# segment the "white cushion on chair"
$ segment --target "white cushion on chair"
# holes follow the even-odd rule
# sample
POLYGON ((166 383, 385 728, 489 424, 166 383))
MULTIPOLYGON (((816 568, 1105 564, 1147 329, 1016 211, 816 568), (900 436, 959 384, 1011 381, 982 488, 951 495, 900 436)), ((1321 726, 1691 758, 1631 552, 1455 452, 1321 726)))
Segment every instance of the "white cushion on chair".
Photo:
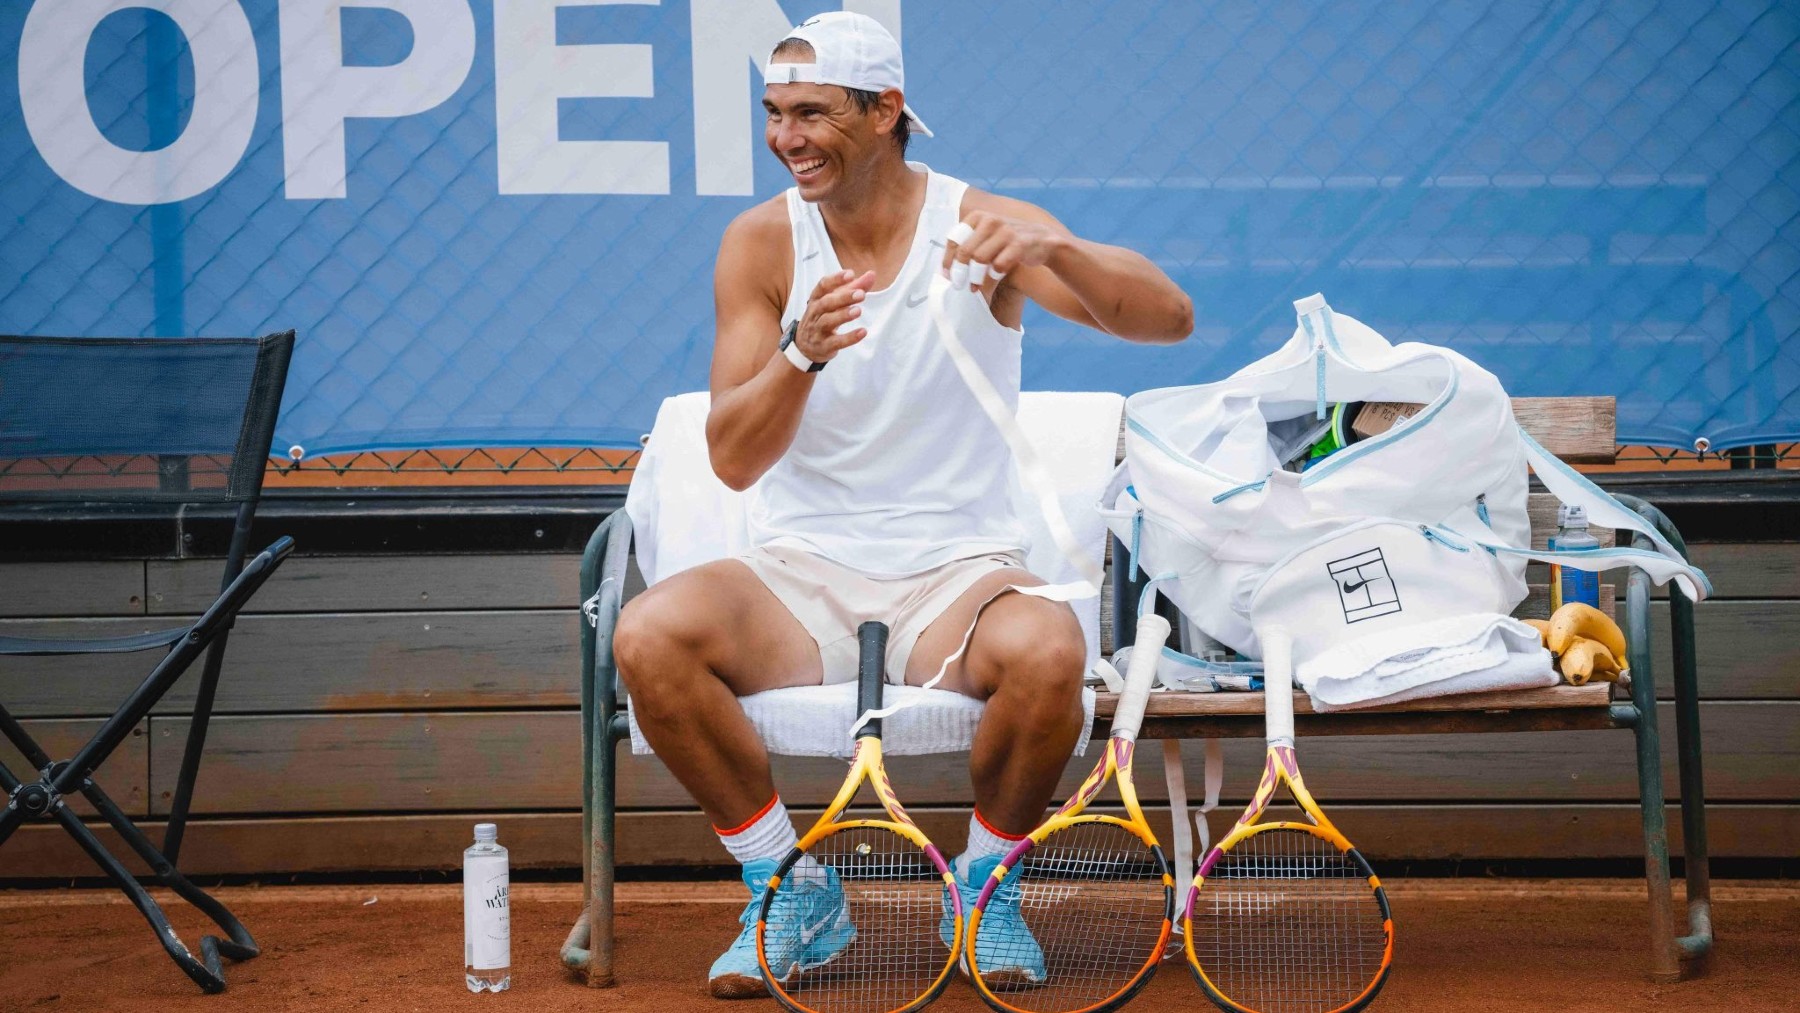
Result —
MULTIPOLYGON (((858 716, 855 683, 774 689, 740 698, 740 703, 770 753, 780 755, 850 758, 855 747, 848 730, 858 716)), ((984 704, 955 692, 909 686, 888 686, 885 692, 885 705, 918 701, 883 720, 883 750, 886 755, 918 755, 969 750, 984 704)), ((652 753, 640 732, 634 714, 628 711, 633 753, 643 755, 652 753)), ((1092 727, 1095 702, 1095 691, 1083 688, 1084 729, 1092 727)), ((1088 737, 1085 731, 1077 745, 1076 756, 1084 752, 1088 737)))
MULTIPOLYGON (((704 435, 710 401, 707 392, 693 392, 665 399, 635 471, 625 507, 632 522, 637 564, 650 585, 684 569, 740 553, 749 547, 743 495, 727 488, 712 472, 704 435)), ((1105 549, 1106 527, 1095 508, 1114 469, 1123 399, 1118 394, 1085 392, 1026 392, 1021 395, 1019 420, 1058 485, 1059 499, 1075 534, 1099 558, 1105 549)), ((849 757, 854 746, 848 732, 856 717, 854 683, 771 691, 742 698, 741 702, 772 754, 849 757)), ((883 740, 887 753, 901 755, 968 750, 983 704, 956 693, 889 686, 884 703, 890 707, 918 693, 919 702, 886 719, 883 740)), ((1057 549, 1037 508, 1019 489, 1015 478, 1013 507, 1030 537, 1027 568, 1053 584, 1074 580, 1079 576, 1057 549)), ((1071 603, 1082 626, 1091 665, 1099 655, 1099 600, 1095 598, 1071 603)), ((630 727, 634 754, 650 754, 632 714, 630 727)), ((1095 694, 1083 689, 1086 727, 1091 727, 1095 694)), ((1085 731, 1076 754, 1086 747, 1085 731)))

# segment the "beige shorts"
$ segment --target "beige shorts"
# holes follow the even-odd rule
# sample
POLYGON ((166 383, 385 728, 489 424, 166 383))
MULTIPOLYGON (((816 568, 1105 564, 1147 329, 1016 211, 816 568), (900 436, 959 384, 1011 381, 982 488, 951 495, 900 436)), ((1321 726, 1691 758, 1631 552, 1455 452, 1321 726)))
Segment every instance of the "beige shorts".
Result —
POLYGON ((1017 569, 1021 578, 1028 575, 1018 554, 999 553, 956 560, 918 574, 899 578, 875 578, 816 554, 797 549, 764 546, 738 556, 796 618, 818 644, 826 684, 853 682, 857 678, 859 661, 858 626, 867 621, 883 621, 890 627, 885 670, 888 683, 903 684, 907 664, 919 636, 981 577, 996 570, 1017 569))

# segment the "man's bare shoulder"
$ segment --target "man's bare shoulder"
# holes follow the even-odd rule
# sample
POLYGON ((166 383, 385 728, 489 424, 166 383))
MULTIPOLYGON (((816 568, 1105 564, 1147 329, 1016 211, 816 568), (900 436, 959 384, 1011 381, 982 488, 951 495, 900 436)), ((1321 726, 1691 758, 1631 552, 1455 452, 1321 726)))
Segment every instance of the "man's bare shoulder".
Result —
POLYGON ((790 242, 785 193, 760 203, 742 212, 728 225, 721 242, 721 248, 736 247, 738 252, 750 252, 760 256, 776 250, 789 248, 790 242))
POLYGON ((966 190, 961 203, 960 214, 965 217, 972 212, 982 211, 1011 218, 1033 221, 1054 222, 1054 217, 1038 206, 1029 202, 981 190, 970 185, 966 190))
POLYGON ((727 227, 721 239, 715 272, 715 290, 722 322, 725 314, 734 314, 757 304, 765 304, 778 315, 787 300, 792 271, 792 243, 784 196, 778 196, 741 212, 727 227))

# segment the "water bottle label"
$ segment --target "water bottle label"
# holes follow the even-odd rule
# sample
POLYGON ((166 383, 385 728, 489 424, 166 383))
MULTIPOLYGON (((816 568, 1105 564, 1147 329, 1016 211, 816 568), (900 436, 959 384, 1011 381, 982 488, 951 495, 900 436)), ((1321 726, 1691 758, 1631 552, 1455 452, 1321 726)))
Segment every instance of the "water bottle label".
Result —
POLYGON ((465 942, 465 965, 476 970, 502 969, 510 966, 509 873, 507 859, 503 857, 465 858, 464 873, 465 942))
POLYGON ((1597 573, 1568 567, 1560 567, 1560 596, 1563 603, 1580 602, 1595 607, 1599 607, 1599 577, 1597 573))

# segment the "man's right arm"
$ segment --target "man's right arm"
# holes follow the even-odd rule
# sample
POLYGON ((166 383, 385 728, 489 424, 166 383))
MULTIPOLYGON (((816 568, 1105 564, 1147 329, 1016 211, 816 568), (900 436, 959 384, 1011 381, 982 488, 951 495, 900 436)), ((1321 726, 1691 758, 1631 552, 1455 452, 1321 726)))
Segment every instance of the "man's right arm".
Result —
MULTIPOLYGON (((733 490, 745 490, 780 459, 794 440, 816 374, 799 370, 780 353, 782 298, 780 274, 789 246, 787 219, 780 201, 757 206, 734 220, 723 235, 715 275, 716 334, 710 381, 712 400, 706 428, 710 462, 716 475, 733 490)), ((859 328, 838 335, 837 328, 860 315, 862 296, 873 282, 873 274, 853 279, 840 274, 825 277, 812 293, 795 341, 804 356, 815 361, 829 361, 839 349, 860 340, 867 332, 859 328)))

